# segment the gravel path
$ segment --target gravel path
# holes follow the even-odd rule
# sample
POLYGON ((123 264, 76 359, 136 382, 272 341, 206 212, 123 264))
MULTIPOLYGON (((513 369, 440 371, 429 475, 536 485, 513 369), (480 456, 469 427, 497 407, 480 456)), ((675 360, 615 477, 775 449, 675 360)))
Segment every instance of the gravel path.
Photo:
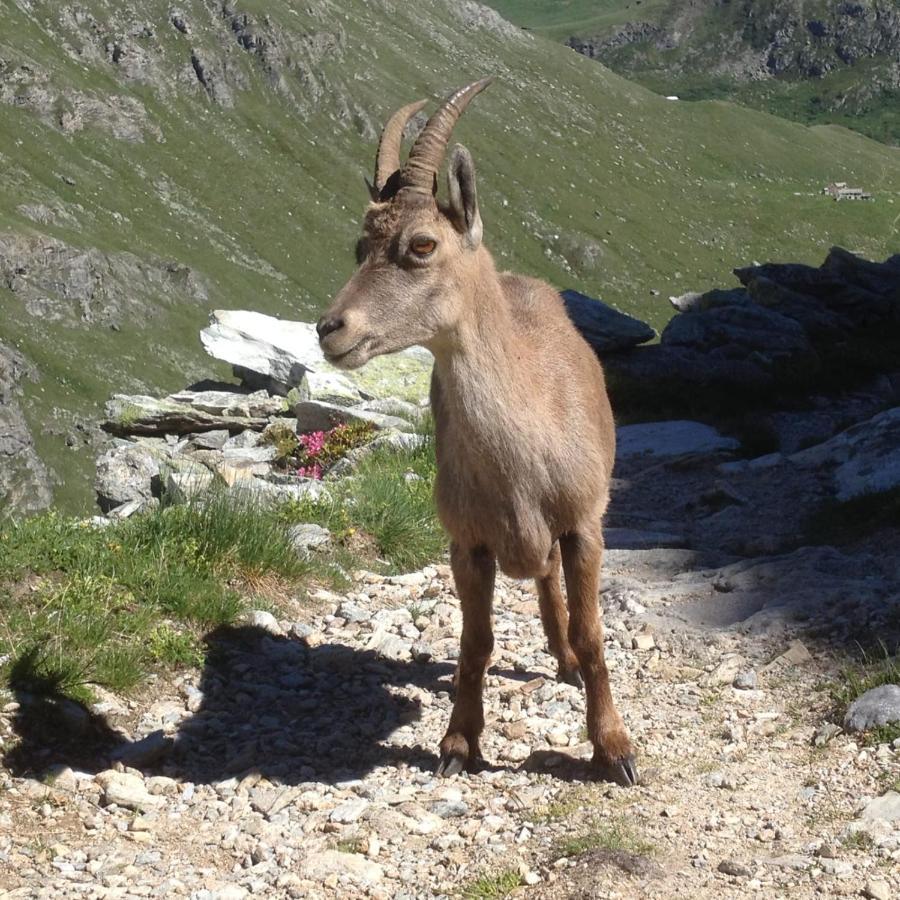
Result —
POLYGON ((126 704, 106 696, 91 715, 65 704, 53 710, 52 742, 27 697, 4 703, 0 726, 9 769, 0 770, 0 885, 3 897, 312 897, 430 898, 475 891, 482 877, 518 872, 522 897, 806 897, 900 895, 900 796, 900 746, 863 747, 842 733, 824 743, 830 706, 825 682, 837 671, 829 645, 793 642, 790 622, 703 627, 672 618, 673 602, 679 611, 723 593, 722 570, 698 571, 672 582, 691 556, 686 550, 608 552, 605 585, 607 652, 615 696, 640 750, 644 784, 630 790, 591 781, 584 766, 583 697, 578 689, 555 681, 530 585, 499 579, 496 608, 497 647, 486 685, 487 727, 482 749, 491 764, 477 774, 439 781, 431 775, 451 704, 451 682, 460 622, 449 572, 443 565, 391 579, 363 573, 354 591, 340 598, 323 591, 281 621, 259 613, 250 625, 218 633, 203 673, 191 673, 126 704), (104 722, 139 742, 115 744, 104 722), (48 773, 39 780, 15 774, 26 768, 48 773))

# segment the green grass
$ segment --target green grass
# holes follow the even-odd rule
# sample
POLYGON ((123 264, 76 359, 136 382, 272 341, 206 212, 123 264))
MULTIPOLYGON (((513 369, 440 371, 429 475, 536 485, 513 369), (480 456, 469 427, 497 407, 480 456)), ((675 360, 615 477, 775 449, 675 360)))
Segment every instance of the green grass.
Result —
POLYGON ((233 622, 253 597, 264 597, 272 579, 294 584, 310 573, 310 564, 300 558, 290 543, 287 527, 274 512, 219 492, 190 505, 161 508, 103 529, 52 513, 5 525, 0 532, 0 658, 5 658, 4 674, 14 686, 84 698, 93 684, 124 692, 138 684, 154 666, 198 666, 204 658, 199 634, 206 628, 233 622))
POLYGON ((465 900, 501 900, 509 895, 515 889, 523 884, 521 876, 517 870, 509 869, 492 875, 484 875, 472 881, 463 888, 460 896, 465 900))
POLYGON ((377 449, 363 458, 353 476, 337 481, 328 495, 317 501, 309 500, 285 504, 280 511, 286 522, 314 522, 328 528, 341 541, 350 546, 366 545, 367 540, 371 540, 377 553, 392 571, 409 571, 440 558, 446 549, 447 539, 437 519, 433 499, 433 486, 436 469, 433 444, 429 439, 421 448, 411 451, 377 449))
MULTIPOLYGON (((425 7, 401 3, 391 15, 363 0, 340 0, 334 19, 320 20, 314 6, 253 0, 240 7, 260 24, 265 16, 303 48, 311 35, 335 35, 337 50, 285 69, 286 93, 276 91, 256 56, 240 49, 226 19, 211 15, 200 0, 179 4, 194 30, 188 39, 169 25, 169 3, 148 0, 134 16, 153 25, 154 37, 137 39, 167 73, 188 72, 191 46, 227 63, 243 82, 230 109, 212 104, 200 88, 173 80, 168 93, 124 79, 101 53, 79 57, 59 50, 96 40, 71 30, 53 4, 7 9, 0 57, 46 72, 54 89, 140 101, 163 140, 147 135, 142 143, 121 142, 94 125, 68 135, 19 106, 0 105, 0 234, 49 236, 79 248, 190 267, 208 288, 208 301, 162 289, 138 268, 117 285, 120 293, 141 303, 125 309, 117 330, 83 319, 79 304, 54 293, 68 311, 61 321, 34 317, 0 277, 0 340, 20 349, 42 374, 38 383, 25 383, 22 404, 40 455, 50 467, 60 508, 82 512, 92 503, 93 453, 69 449, 65 439, 101 416, 101 406, 112 392, 161 394, 206 377, 228 377, 229 369, 204 355, 197 337, 212 308, 250 308, 295 319, 314 320, 350 274, 377 128, 394 108, 419 96, 434 99, 485 71, 499 76, 459 123, 454 137, 469 145, 477 162, 485 236, 500 265, 602 298, 661 327, 671 314, 665 296, 734 282, 731 267, 758 259, 820 263, 830 245, 837 243, 878 259, 897 249, 900 171, 894 151, 839 128, 807 128, 724 102, 671 103, 547 39, 472 27, 449 0, 425 7), (879 197, 873 204, 834 204, 818 196, 822 184, 837 179, 863 184, 879 197), (71 217, 56 224, 37 225, 17 208, 30 202, 61 206, 71 217), (584 247, 601 250, 596 264, 585 264, 584 247)), ((81 6, 98 21, 101 43, 120 35, 125 8, 88 0, 81 6)), ((616 6, 572 0, 565 13, 608 14, 616 6)), ((107 291, 112 277, 100 263, 107 291)))
POLYGON ((587 830, 563 840, 554 847, 554 857, 575 857, 594 850, 621 851, 638 855, 650 855, 655 852, 655 846, 641 837, 633 828, 623 821, 616 821, 591 825, 587 830))
POLYGON ((491 0, 488 4, 510 20, 521 26, 552 39, 563 40, 572 35, 589 36, 629 21, 653 19, 669 6, 667 0, 644 0, 640 3, 627 0, 491 0))

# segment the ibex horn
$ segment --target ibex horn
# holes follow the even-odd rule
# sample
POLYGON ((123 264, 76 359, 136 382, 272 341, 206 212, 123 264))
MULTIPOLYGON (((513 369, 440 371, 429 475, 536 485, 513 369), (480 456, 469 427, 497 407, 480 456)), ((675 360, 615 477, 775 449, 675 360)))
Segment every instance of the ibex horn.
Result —
POLYGON ((421 100, 402 107, 393 114, 382 130, 377 150, 374 183, 375 192, 380 195, 392 175, 400 169, 400 152, 404 130, 408 122, 423 108, 427 101, 421 100))
POLYGON ((453 128, 457 121, 473 98, 493 82, 494 77, 487 77, 460 89, 450 96, 430 118, 414 144, 407 161, 401 169, 399 187, 430 193, 434 192, 437 173, 442 163, 453 128))

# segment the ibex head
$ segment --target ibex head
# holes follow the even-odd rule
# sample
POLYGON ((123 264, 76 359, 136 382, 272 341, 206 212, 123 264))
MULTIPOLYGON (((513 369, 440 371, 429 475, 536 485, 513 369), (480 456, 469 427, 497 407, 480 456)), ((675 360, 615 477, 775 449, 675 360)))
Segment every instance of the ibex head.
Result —
POLYGON ((358 269, 317 324, 320 342, 328 361, 343 368, 357 368, 374 356, 397 351, 416 344, 430 346, 455 325, 463 312, 464 288, 482 239, 482 222, 478 211, 474 164, 468 151, 458 144, 452 151, 448 174, 449 204, 437 203, 437 178, 453 127, 471 99, 491 83, 490 77, 458 90, 432 115, 415 142, 406 163, 401 166, 400 150, 404 126, 424 106, 425 100, 407 105, 394 114, 385 127, 378 146, 374 184, 370 185, 372 200, 363 221, 363 234, 357 246, 358 269))

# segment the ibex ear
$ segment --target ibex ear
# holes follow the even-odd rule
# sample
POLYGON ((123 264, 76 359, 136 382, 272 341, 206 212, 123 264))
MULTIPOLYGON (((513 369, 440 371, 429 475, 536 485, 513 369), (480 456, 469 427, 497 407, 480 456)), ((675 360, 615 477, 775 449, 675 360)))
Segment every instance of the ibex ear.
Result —
POLYGON ((478 208, 475 169, 472 158, 468 150, 463 145, 456 145, 451 155, 448 174, 449 199, 455 227, 465 236, 471 249, 478 247, 482 241, 483 227, 478 208))

